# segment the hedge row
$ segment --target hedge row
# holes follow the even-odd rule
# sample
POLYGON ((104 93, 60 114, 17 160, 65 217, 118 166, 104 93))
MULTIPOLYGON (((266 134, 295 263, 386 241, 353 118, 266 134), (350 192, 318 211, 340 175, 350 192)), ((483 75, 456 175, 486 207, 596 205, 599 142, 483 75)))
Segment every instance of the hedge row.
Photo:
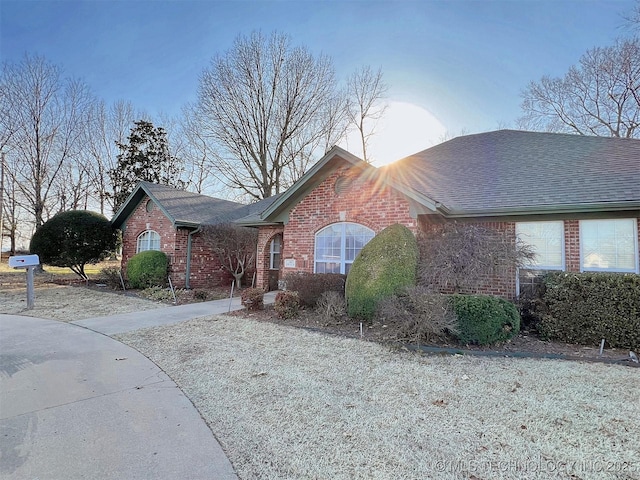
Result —
POLYGON ((608 346, 640 350, 640 274, 588 273, 551 273, 546 276, 540 315, 541 319, 537 327, 541 334, 549 338, 571 343, 598 345, 604 338, 608 346))
POLYGON ((346 276, 341 274, 323 274, 301 273, 293 273, 285 276, 284 279, 287 290, 297 292, 300 306, 307 307, 315 307, 322 294, 329 291, 337 292, 344 296, 345 282, 346 276))

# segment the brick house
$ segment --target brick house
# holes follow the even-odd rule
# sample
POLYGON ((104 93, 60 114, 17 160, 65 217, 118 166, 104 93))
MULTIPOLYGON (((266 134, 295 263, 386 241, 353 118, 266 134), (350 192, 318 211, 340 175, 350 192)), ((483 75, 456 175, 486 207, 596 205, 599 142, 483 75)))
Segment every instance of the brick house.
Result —
POLYGON ((262 210, 278 197, 261 201, 251 205, 247 205, 175 189, 171 187, 144 182, 140 182, 113 218, 112 225, 122 231, 123 238, 122 265, 124 270, 129 259, 138 252, 149 250, 160 250, 167 254, 169 261, 169 274, 175 287, 200 288, 231 285, 233 278, 229 273, 223 270, 203 241, 201 230, 203 226, 229 222, 262 210))
POLYGON ((508 271, 486 281, 479 292, 514 298, 526 273, 550 270, 640 272, 639 262, 640 184, 640 140, 502 130, 456 138, 381 168, 371 166, 339 147, 334 147, 297 182, 262 210, 256 209, 237 223, 258 228, 257 286, 274 289, 279 276, 291 272, 331 272, 346 273, 358 252, 374 235, 393 223, 403 223, 415 233, 426 234, 441 222, 472 222, 505 232, 515 241, 517 236, 533 245, 537 253, 536 262, 525 272, 508 271))

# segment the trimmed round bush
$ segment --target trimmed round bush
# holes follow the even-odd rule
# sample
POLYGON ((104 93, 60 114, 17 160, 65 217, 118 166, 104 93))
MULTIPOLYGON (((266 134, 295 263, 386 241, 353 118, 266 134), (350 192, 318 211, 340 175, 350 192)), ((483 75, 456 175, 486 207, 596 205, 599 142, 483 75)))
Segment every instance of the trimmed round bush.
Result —
POLYGON ((95 264, 105 259, 116 248, 117 234, 106 217, 95 212, 80 210, 72 210, 57 214, 38 228, 31 239, 30 252, 38 255, 41 263, 53 266, 67 267, 84 279, 88 278, 84 270, 86 264, 95 264))
POLYGON ((138 253, 129 259, 126 270, 127 277, 131 288, 138 289, 142 289, 155 286, 165 286, 167 281, 168 265, 168 258, 164 252, 150 250, 138 253))
POLYGON ((505 341, 518 334, 520 327, 520 315, 516 306, 510 302, 501 298, 485 295, 461 295, 457 294, 450 296, 454 312, 457 318, 458 330, 455 335, 462 344, 470 344, 487 345, 505 341))
POLYGON ((404 288, 415 285, 418 254, 418 248, 416 238, 408 228, 399 224, 395 224, 386 228, 373 238, 360 252, 354 261, 348 274, 345 289, 348 315, 353 318, 358 318, 369 320, 373 318, 378 302, 398 292, 404 288))

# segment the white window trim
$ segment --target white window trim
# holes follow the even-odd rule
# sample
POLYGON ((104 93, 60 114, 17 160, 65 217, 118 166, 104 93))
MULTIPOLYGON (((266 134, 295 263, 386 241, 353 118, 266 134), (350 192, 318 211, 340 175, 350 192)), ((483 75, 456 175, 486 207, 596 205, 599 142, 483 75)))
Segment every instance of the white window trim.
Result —
MULTIPOLYGON (((146 248, 145 250, 141 250, 140 248, 141 242, 141 237, 145 235, 145 234, 150 234, 152 233, 157 235, 159 240, 158 251, 160 251, 160 245, 161 237, 158 232, 157 232, 153 230, 149 229, 140 233, 137 238, 136 247, 136 253, 141 253, 139 252, 145 251, 154 250, 150 248, 146 248)), ((147 245, 147 247, 150 247, 151 238, 151 235, 148 235, 148 238, 146 239, 147 245)))
POLYGON ((565 241, 565 230, 566 226, 563 220, 557 221, 554 220, 550 221, 542 221, 520 222, 516 222, 516 236, 517 234, 517 225, 520 223, 558 223, 562 224, 561 235, 561 266, 536 265, 527 265, 522 267, 522 269, 529 270, 541 270, 566 271, 565 241))
POLYGON ((633 238, 634 240, 635 269, 631 269, 621 270, 613 268, 604 268, 592 267, 585 269, 584 266, 584 247, 582 223, 584 220, 579 221, 580 256, 580 272, 606 272, 629 273, 640 273, 640 256, 638 240, 638 223, 636 218, 606 218, 597 220, 633 220, 634 232, 633 238))
POLYGON ((345 257, 346 251, 346 225, 356 225, 366 229, 372 233, 372 239, 376 232, 365 225, 355 222, 337 222, 332 224, 326 225, 317 231, 314 235, 314 245, 313 272, 317 274, 317 263, 339 263, 337 262, 330 262, 318 261, 316 257, 317 249, 317 244, 318 234, 325 229, 332 226, 340 225, 342 229, 340 250, 341 248, 340 261, 340 273, 345 274, 347 264, 353 264, 353 261, 347 262, 345 257))

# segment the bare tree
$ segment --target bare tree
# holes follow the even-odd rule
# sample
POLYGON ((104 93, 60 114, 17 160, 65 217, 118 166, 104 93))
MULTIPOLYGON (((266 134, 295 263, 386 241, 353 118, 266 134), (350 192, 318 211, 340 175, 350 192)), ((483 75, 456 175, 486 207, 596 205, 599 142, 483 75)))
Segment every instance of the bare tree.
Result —
POLYGON ((180 132, 184 140, 184 147, 181 153, 185 162, 185 171, 187 182, 195 192, 202 194, 206 192, 221 197, 225 196, 224 192, 220 191, 220 186, 224 186, 218 178, 218 171, 216 167, 216 161, 219 157, 215 144, 206 134, 206 124, 199 111, 197 105, 188 104, 183 107, 180 122, 180 132))
POLYGON ((624 20, 625 19, 628 26, 634 29, 640 29, 640 0, 636 0, 636 3, 630 14, 624 16, 624 20))
POLYGON ((64 166, 76 157, 81 147, 81 135, 93 98, 85 84, 80 81, 62 77, 62 70, 41 57, 26 55, 19 64, 7 63, 3 65, 1 81, 3 94, 10 98, 9 122, 14 133, 8 143, 7 156, 14 157, 24 168, 11 172, 25 201, 25 206, 33 216, 36 228, 43 224, 51 207, 50 196, 55 190, 56 182, 64 166))
POLYGON ((276 33, 266 37, 258 31, 248 36, 239 36, 231 49, 221 56, 215 57, 209 67, 201 75, 198 96, 198 110, 203 121, 204 133, 220 147, 215 163, 218 174, 229 187, 239 189, 255 199, 266 198, 283 190, 296 180, 300 172, 299 163, 307 158, 305 151, 326 136, 329 126, 325 116, 327 103, 333 99, 336 85, 332 62, 325 56, 314 57, 303 47, 293 47, 288 36, 276 33))
POLYGON ((486 228, 475 224, 447 223, 434 227, 433 231, 419 237, 420 258, 418 268, 419 284, 437 290, 450 290, 456 293, 463 291, 472 291, 478 288, 479 284, 497 272, 503 272, 512 269, 520 268, 531 263, 535 256, 533 249, 519 239, 511 238, 503 232, 486 228))
POLYGON ((242 278, 248 269, 254 267, 257 244, 258 232, 255 228, 243 227, 230 223, 225 223, 216 225, 203 227, 202 235, 204 243, 210 248, 222 267, 227 271, 232 274, 238 287, 242 287, 242 278))
POLYGON ((383 101, 387 92, 388 87, 383 80, 382 70, 372 71, 369 66, 364 66, 349 77, 347 87, 349 99, 348 110, 349 121, 358 129, 364 161, 368 162, 372 161, 367 150, 369 139, 374 135, 377 122, 383 116, 387 106, 383 101))
POLYGON ((144 118, 143 114, 137 111, 130 102, 120 100, 107 107, 103 101, 95 103, 92 114, 86 126, 85 135, 85 152, 87 172, 90 178, 93 191, 92 193, 97 199, 99 211, 104 215, 107 210, 114 211, 114 202, 116 187, 110 182, 109 171, 115 168, 117 161, 117 156, 120 151, 117 145, 125 143, 127 137, 137 118, 144 118))
POLYGON ((544 77, 538 82, 531 82, 522 94, 523 99, 522 106, 524 114, 519 120, 520 125, 527 129, 601 136, 640 138, 638 127, 640 123, 640 38, 618 40, 614 46, 591 49, 581 57, 578 65, 572 66, 563 78, 544 77))

